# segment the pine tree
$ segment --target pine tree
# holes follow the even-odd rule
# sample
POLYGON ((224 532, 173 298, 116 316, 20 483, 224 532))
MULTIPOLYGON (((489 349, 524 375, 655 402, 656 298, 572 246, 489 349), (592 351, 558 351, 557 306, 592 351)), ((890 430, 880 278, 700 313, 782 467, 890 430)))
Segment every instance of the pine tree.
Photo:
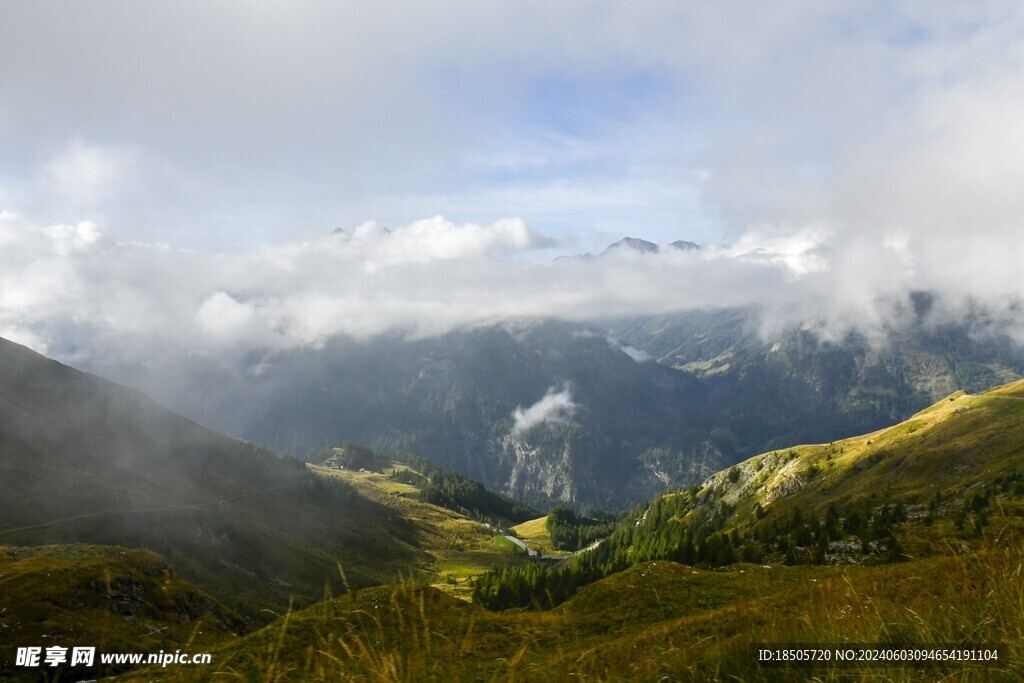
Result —
POLYGON ((898 562, 904 560, 903 549, 894 533, 890 529, 887 546, 887 554, 886 559, 890 562, 898 562))
POLYGON ((716 564, 719 566, 723 566, 733 564, 736 562, 736 557, 735 548, 731 539, 728 535, 726 535, 716 558, 716 564))

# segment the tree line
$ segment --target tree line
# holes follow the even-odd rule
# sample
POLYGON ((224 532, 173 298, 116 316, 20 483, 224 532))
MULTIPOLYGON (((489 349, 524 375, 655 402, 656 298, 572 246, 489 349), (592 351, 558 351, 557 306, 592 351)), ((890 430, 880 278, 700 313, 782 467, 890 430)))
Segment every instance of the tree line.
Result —
POLYGON ((406 470, 398 470, 391 475, 391 479, 416 486, 420 489, 419 497, 425 501, 464 514, 473 518, 491 521, 499 525, 507 523, 517 524, 541 516, 538 511, 505 495, 488 490, 483 484, 469 477, 440 467, 425 458, 413 455, 403 455, 402 459, 410 468, 406 470))
MULTIPOLYGON (((906 560, 898 529, 909 520, 907 506, 901 501, 884 503, 873 495, 854 502, 829 504, 822 515, 798 505, 773 514, 756 503, 749 525, 736 525, 735 510, 714 491, 700 492, 695 488, 656 498, 650 505, 628 512, 599 546, 554 566, 537 563, 515 566, 481 575, 475 582, 473 599, 492 610, 527 607, 550 608, 573 596, 581 587, 638 564, 654 560, 669 560, 693 566, 717 567, 740 563, 780 562, 788 565, 827 564, 836 559, 837 553, 860 553, 872 562, 897 562, 906 560)), ((977 524, 983 524, 992 494, 1017 490, 1019 482, 1004 478, 963 501, 956 516, 967 515, 977 524)), ((940 496, 921 515, 927 525, 939 512, 940 496)))

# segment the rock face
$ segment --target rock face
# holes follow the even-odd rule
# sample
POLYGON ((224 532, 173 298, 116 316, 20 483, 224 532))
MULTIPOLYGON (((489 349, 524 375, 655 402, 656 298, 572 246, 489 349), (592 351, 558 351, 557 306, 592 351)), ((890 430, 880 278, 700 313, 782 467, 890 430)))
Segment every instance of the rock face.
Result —
POLYGON ((1010 338, 976 333, 979 326, 969 321, 941 325, 915 319, 893 326, 882 339, 867 339, 854 333, 836 341, 825 341, 811 323, 763 338, 759 333, 759 311, 735 309, 640 318, 611 325, 610 332, 623 343, 645 351, 660 363, 698 376, 718 417, 712 423, 711 432, 730 437, 717 442, 724 454, 749 455, 801 443, 826 442, 854 434, 865 433, 902 419, 959 388, 976 391, 1024 376, 1024 349, 1010 338))
POLYGON ((687 484, 701 481, 731 464, 732 454, 724 451, 710 440, 703 440, 693 444, 681 443, 663 445, 646 450, 641 456, 641 460, 654 478, 660 483, 663 489, 681 488, 687 484))
POLYGON ((557 500, 574 502, 579 499, 572 465, 573 447, 572 441, 561 441, 561 451, 553 452, 541 445, 531 445, 527 442, 508 435, 504 436, 492 443, 500 459, 509 463, 508 490, 523 500, 539 500, 546 501, 557 500))

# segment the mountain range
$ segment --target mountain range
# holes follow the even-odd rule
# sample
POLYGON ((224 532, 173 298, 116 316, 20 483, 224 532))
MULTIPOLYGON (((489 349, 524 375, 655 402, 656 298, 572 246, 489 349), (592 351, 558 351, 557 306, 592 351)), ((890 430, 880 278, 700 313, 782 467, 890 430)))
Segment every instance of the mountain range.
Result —
MULTIPOLYGON (((29 681, 36 672, 12 665, 13 647, 53 636, 117 649, 205 647, 214 653, 216 672, 325 681, 358 674, 372 680, 503 676, 529 680, 576 675, 653 681, 670 674, 691 681, 728 674, 748 680, 801 680, 808 671, 761 669, 746 654, 757 638, 857 642, 1007 643, 985 674, 989 680, 1014 680, 1021 628, 1019 568, 1024 498, 1024 391, 1021 380, 980 393, 957 391, 895 426, 830 442, 774 449, 728 467, 683 490, 661 495, 618 518, 603 540, 571 556, 537 561, 517 549, 512 530, 476 521, 459 510, 488 509, 498 526, 522 520, 530 511, 419 458, 399 462, 350 443, 323 450, 316 467, 200 426, 155 404, 139 392, 75 370, 9 342, 0 342, 0 466, 4 475, 0 533, 1 626, 11 647, 0 648, 0 673, 29 681), (310 605, 259 628, 288 597, 310 605), (382 586, 404 572, 414 580, 382 586), (642 643, 657 656, 635 658, 642 643), (530 604, 544 613, 518 612, 530 604)), ((91 675, 123 674, 125 680, 203 680, 212 670, 119 667, 88 670, 91 675)), ((550 516, 521 523, 515 528, 557 542, 550 516)), ((560 524, 593 524, 563 509, 560 524)), ((674 369, 645 361, 648 371, 676 376, 674 369)), ((580 337, 610 347, 605 336, 580 337)))
MULTIPOLYGON (((907 314, 871 336, 853 329, 838 336, 812 321, 767 333, 759 309, 718 309, 582 323, 536 319, 505 320, 420 339, 393 332, 367 341, 335 336, 320 347, 225 355, 156 352, 152 362, 97 361, 86 368, 142 390, 182 414, 222 431, 306 460, 341 440, 355 440, 387 454, 417 453, 540 508, 559 503, 622 509, 666 490, 702 480, 711 473, 759 452, 801 442, 829 441, 878 428, 904 418, 958 388, 975 391, 1024 376, 1024 351, 1019 343, 989 325, 980 313, 949 321, 935 317, 932 295, 915 291, 901 307, 907 314)), ((659 248, 700 249, 690 242, 661 247, 629 237, 608 248, 644 254, 659 248)))

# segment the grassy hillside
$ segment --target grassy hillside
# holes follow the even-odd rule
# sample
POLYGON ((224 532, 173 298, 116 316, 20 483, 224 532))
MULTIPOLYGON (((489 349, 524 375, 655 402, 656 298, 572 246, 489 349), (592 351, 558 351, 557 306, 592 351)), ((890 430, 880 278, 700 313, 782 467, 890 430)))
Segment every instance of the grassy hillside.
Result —
POLYGON ((810 514, 824 515, 830 505, 846 508, 867 501, 929 507, 927 516, 920 510, 921 519, 939 520, 961 510, 975 494, 985 497, 989 508, 995 496, 1008 505, 1001 512, 1016 511, 1024 472, 1024 379, 975 395, 957 392, 897 425, 870 434, 827 444, 803 446, 763 454, 717 474, 704 483, 700 496, 733 506, 735 523, 744 527, 758 508, 777 517, 789 515, 798 508, 810 514))
POLYGON ((181 667, 174 670, 146 669, 127 674, 123 680, 208 680, 216 671, 246 680, 491 681, 603 680, 608 681, 809 680, 893 680, 1016 681, 1024 639, 1024 589, 1016 574, 1024 560, 1019 543, 1010 548, 991 548, 964 556, 877 567, 763 567, 751 564, 709 571, 664 561, 641 564, 590 586, 554 611, 494 613, 453 599, 432 588, 407 584, 363 590, 286 616, 263 629, 215 650, 212 667, 200 672, 181 667), (929 668, 817 669, 760 669, 751 657, 751 644, 761 642, 798 642, 953 643, 964 642, 1006 643, 996 666, 954 665, 929 668))
MULTIPOLYGON (((180 578, 161 557, 149 551, 100 546, 64 545, 36 547, 0 546, 0 676, 4 680, 38 680, 39 671, 14 667, 17 646, 93 646, 103 652, 150 651, 185 649, 205 651, 245 631, 241 618, 180 578)), ((100 675, 112 672, 98 667, 88 671, 79 666, 74 673, 100 675)))
POLYGON ((310 469, 319 476, 343 481, 364 498, 386 508, 404 520, 411 527, 408 541, 418 554, 418 562, 408 568, 418 581, 435 587, 450 595, 468 600, 472 590, 471 581, 484 572, 501 569, 523 561, 515 553, 516 548, 495 544, 496 540, 512 545, 480 521, 471 519, 460 513, 423 500, 423 488, 403 481, 427 482, 422 475, 404 464, 387 463, 375 471, 343 470, 310 465, 310 469))
POLYGON ((85 543, 151 548, 162 554, 182 575, 248 615, 260 615, 261 608, 285 609, 291 596, 306 602, 322 597, 326 583, 341 591, 337 562, 344 564, 351 584, 364 585, 392 580, 422 558, 414 546, 415 529, 393 510, 359 495, 343 482, 314 476, 302 463, 209 430, 160 407, 137 392, 51 361, 21 346, 0 339, 0 543, 27 545, 85 543))
POLYGON ((544 555, 553 555, 563 552, 555 548, 552 542, 551 534, 547 526, 548 517, 544 516, 521 523, 512 527, 512 531, 532 548, 536 549, 544 555))
POLYGON ((851 439, 766 453, 714 475, 701 486, 659 498, 629 514, 599 546, 558 567, 533 566, 486 575, 478 581, 476 598, 493 609, 556 604, 575 594, 582 586, 649 560, 671 560, 704 566, 723 566, 741 562, 794 565, 881 564, 965 551, 1024 531, 1024 382, 1019 381, 976 396, 958 392, 894 427, 851 439))
MULTIPOLYGON (((894 427, 857 438, 767 453, 712 476, 703 486, 661 497, 629 514, 601 545, 553 567, 537 563, 513 566, 478 582, 477 602, 500 606, 533 605, 534 609, 489 610, 452 599, 433 588, 410 583, 355 592, 284 617, 265 629, 217 648, 213 670, 258 680, 566 680, 638 681, 917 680, 1015 681, 1024 662, 1024 477, 1024 381, 973 396, 959 392, 894 427), (762 643, 1003 645, 996 663, 869 668, 760 668, 750 647, 762 643)), ((132 671, 129 680, 200 677, 194 671, 132 671)), ((520 529, 537 534, 540 524, 536 519, 520 529)))
MULTIPOLYGON (((209 667, 139 668, 122 674, 122 680, 208 680, 215 675, 260 681, 583 680, 875 680, 1019 680, 1024 631, 1024 380, 973 396, 958 392, 896 426, 851 439, 765 453, 625 515, 601 544, 557 563, 528 561, 482 523, 423 499, 425 473, 398 464, 363 471, 304 465, 204 429, 128 391, 10 346, 0 346, 0 503, 0 539, 105 540, 166 552, 167 561, 143 550, 73 546, 0 549, 0 629, 5 644, 17 638, 62 639, 132 651, 186 647, 214 652, 209 667), (760 669, 750 656, 752 642, 1004 644, 998 663, 988 669, 965 664, 934 669, 800 670, 760 669), (264 627, 236 638, 240 622, 229 610, 281 604, 292 594, 300 601, 264 627), (193 576, 228 608, 184 583, 193 576), (367 588, 370 582, 402 574, 405 582, 367 588)), ((534 518, 519 529, 527 535, 552 531, 534 518)))
POLYGON ((478 520, 484 520, 493 525, 503 527, 533 518, 538 514, 536 510, 508 496, 488 490, 479 482, 459 473, 442 468, 427 459, 410 454, 402 454, 401 459, 406 465, 405 469, 396 470, 391 477, 416 486, 419 490, 421 499, 466 515, 478 520))

